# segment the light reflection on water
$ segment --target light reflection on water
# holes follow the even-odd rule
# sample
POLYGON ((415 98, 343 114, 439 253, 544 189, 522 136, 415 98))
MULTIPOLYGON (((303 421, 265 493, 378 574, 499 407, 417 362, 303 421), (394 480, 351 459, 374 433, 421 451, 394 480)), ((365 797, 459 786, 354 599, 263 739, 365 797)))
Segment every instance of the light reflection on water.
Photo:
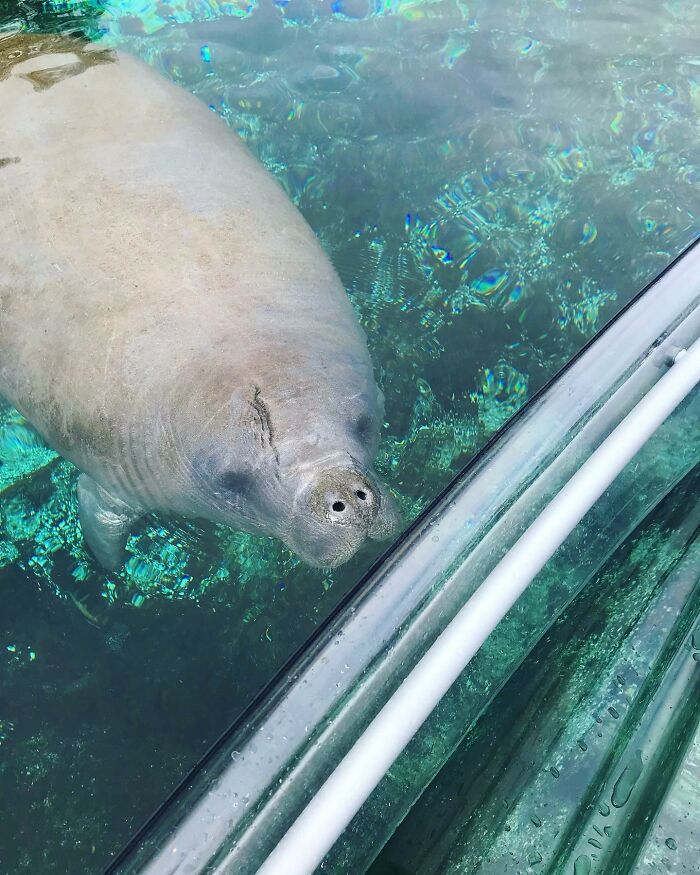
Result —
MULTIPOLYGON (((42 10, 16 6, 0 25, 27 17, 35 29, 98 29, 194 93, 236 130, 284 186, 329 251, 365 327, 388 408, 378 464, 410 519, 438 492, 495 430, 641 286, 666 265, 700 231, 700 59, 695 38, 700 12, 693 2, 576 2, 539 0, 526 4, 362 0, 231 2, 54 2, 42 10)), ((101 851, 117 845, 173 781, 172 775, 199 754, 362 573, 372 557, 367 552, 333 575, 311 572, 276 542, 175 520, 151 519, 130 541, 131 556, 121 574, 104 576, 82 548, 72 494, 75 472, 39 445, 28 425, 6 410, 0 424, 0 489, 3 493, 0 565, 40 583, 44 600, 58 595, 70 618, 72 645, 87 656, 78 678, 98 691, 108 688, 101 644, 129 665, 137 683, 122 694, 133 708, 142 690, 159 681, 169 690, 166 705, 143 714, 150 732, 181 703, 164 678, 168 662, 173 686, 181 681, 184 654, 200 684, 198 706, 211 719, 187 722, 176 742, 162 729, 160 772, 142 806, 102 800, 99 818, 88 827, 101 851), (153 670, 144 672, 141 662, 146 635, 170 636, 158 645, 153 670), (194 603, 196 614, 172 606, 183 599, 194 603), (84 628, 105 630, 97 640, 84 628)), ((26 733, 14 752, 18 763, 36 759, 36 717, 20 719, 0 712, 0 742, 26 733)), ((44 744, 48 755, 75 729, 70 717, 47 710, 44 744)), ((39 647, 34 660, 12 675, 20 685, 53 678, 39 647)), ((100 720, 83 722, 81 750, 99 750, 100 720)), ((74 786, 68 795, 76 823, 84 821, 85 795, 74 786)), ((1 633, 9 639, 28 622, 18 614, 1 633)), ((67 621, 62 613, 36 621, 38 629, 67 621)), ((120 737, 138 739, 145 728, 122 728, 120 737)), ((135 760, 148 764, 150 739, 135 760)), ((78 773, 79 753, 65 761, 78 773)), ((133 766, 135 785, 147 765, 133 766)), ((65 860, 44 871, 65 871, 65 860)), ((47 766, 44 780, 57 786, 47 766)))

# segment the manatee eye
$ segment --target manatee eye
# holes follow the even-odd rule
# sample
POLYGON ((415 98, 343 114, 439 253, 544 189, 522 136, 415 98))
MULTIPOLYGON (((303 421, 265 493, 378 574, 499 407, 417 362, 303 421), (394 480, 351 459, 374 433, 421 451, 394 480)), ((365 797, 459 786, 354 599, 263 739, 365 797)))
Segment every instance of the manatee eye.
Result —
POLYGON ((224 473, 221 479, 221 484, 223 488, 229 492, 244 496, 250 491, 252 484, 252 478, 250 474, 242 471, 231 470, 224 473))
POLYGON ((372 417, 366 414, 360 414, 355 421, 353 425, 353 429, 357 437, 362 441, 367 441, 371 436, 373 425, 372 417))

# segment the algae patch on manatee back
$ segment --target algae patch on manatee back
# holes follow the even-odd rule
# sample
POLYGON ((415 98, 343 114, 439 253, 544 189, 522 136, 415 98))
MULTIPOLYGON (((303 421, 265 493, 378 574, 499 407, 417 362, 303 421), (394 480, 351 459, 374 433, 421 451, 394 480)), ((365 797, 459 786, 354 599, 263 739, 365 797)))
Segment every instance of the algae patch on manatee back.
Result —
POLYGON ((60 34, 36 35, 28 38, 27 34, 20 33, 6 37, 0 41, 0 81, 9 77, 18 65, 26 65, 19 75, 31 82, 35 90, 40 91, 49 88, 67 78, 78 75, 95 66, 115 62, 114 54, 108 49, 98 47, 86 40, 60 34))

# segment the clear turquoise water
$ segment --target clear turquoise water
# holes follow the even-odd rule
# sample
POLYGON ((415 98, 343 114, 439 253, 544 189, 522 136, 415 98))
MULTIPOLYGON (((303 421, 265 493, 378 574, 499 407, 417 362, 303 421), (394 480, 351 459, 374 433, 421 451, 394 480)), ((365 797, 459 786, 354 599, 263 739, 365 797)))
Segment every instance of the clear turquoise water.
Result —
MULTIPOLYGON (((330 253, 364 325, 388 405, 378 466, 401 500, 407 522, 418 513, 474 453, 599 327, 700 232, 700 48, 700 10, 693 2, 467 2, 334 2, 12 3, 0 0, 0 22, 8 31, 21 22, 39 32, 88 30, 139 54, 221 114, 284 185, 330 253)), ((366 551, 330 576, 311 571, 275 542, 174 520, 152 519, 134 535, 124 572, 106 577, 81 546, 72 492, 76 472, 46 449, 16 413, 4 409, 0 423, 0 557, 3 604, 0 629, 0 864, 1 871, 96 872, 368 568, 374 555, 366 551)))

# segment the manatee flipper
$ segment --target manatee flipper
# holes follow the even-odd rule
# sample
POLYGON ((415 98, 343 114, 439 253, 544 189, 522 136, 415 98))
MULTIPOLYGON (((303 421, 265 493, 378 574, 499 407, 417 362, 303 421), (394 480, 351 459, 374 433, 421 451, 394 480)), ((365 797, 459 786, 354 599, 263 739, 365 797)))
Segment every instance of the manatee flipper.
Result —
POLYGON ((86 543, 100 563, 108 570, 117 570, 124 561, 125 546, 132 526, 144 513, 143 509, 134 507, 113 496, 88 475, 82 473, 78 482, 79 519, 86 543))

